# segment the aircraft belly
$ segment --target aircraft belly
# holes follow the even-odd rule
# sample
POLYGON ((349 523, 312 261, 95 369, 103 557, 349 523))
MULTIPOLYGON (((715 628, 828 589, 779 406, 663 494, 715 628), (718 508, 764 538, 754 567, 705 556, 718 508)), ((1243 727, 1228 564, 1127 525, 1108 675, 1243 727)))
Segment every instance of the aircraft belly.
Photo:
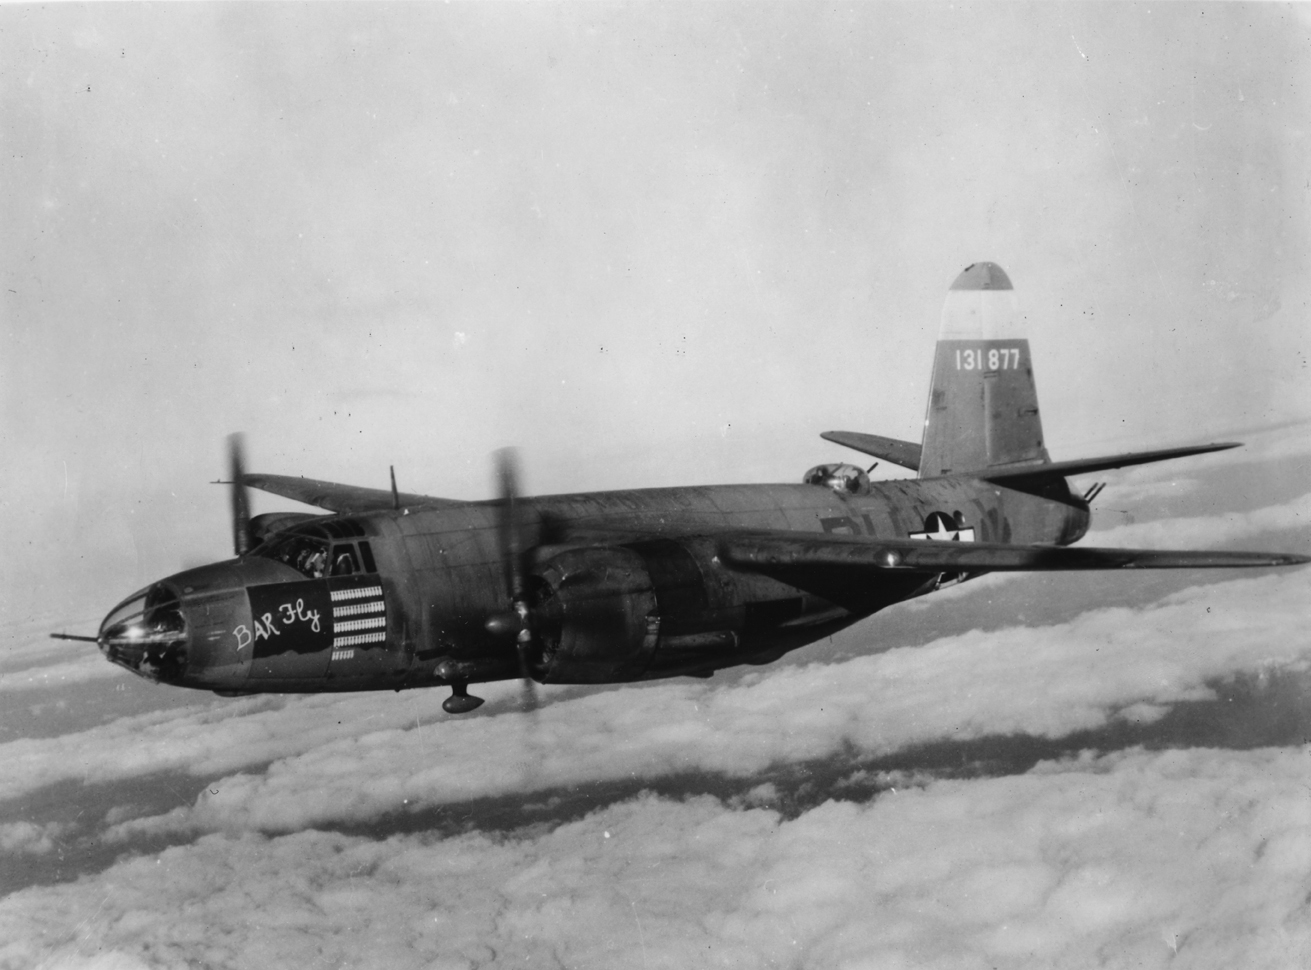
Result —
POLYGON ((659 612, 659 635, 649 663, 640 676, 645 679, 703 672, 748 662, 763 651, 793 648, 828 634, 815 628, 838 621, 848 623, 855 619, 847 609, 769 576, 728 570, 716 557, 714 543, 704 539, 679 540, 655 540, 632 545, 647 562, 659 612))

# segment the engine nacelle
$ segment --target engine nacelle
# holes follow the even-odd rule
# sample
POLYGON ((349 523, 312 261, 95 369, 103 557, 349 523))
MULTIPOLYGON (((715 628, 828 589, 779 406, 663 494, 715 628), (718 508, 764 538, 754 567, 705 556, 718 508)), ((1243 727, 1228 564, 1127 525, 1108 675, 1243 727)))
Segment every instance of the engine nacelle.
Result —
POLYGON ((543 646, 544 683, 603 683, 639 677, 649 664, 657 645, 660 623, 655 592, 645 561, 636 551, 620 547, 567 550, 551 558, 540 571, 534 613, 538 618, 537 635, 543 646))
MULTIPOLYGON (((535 639, 541 650, 539 667, 544 683, 603 683, 687 674, 702 676, 755 655, 796 645, 797 632, 780 628, 801 618, 807 609, 805 594, 771 577, 728 571, 718 562, 714 540, 652 537, 617 546, 546 551, 529 584, 535 639)), ((831 611, 831 605, 815 600, 813 608, 831 611)))

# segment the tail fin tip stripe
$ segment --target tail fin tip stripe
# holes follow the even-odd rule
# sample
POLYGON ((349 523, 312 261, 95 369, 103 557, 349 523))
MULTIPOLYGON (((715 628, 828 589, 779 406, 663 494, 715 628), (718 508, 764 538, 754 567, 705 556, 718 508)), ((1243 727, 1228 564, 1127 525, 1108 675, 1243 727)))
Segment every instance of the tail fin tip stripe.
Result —
POLYGON ((957 277, 950 287, 951 290, 1012 290, 1013 286, 1007 274, 997 264, 989 262, 979 262, 966 267, 957 277))

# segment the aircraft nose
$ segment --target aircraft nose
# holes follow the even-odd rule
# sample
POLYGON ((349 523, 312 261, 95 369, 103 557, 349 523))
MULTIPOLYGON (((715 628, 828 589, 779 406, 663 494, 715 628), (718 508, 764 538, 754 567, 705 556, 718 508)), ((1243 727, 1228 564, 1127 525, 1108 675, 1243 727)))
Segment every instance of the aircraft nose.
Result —
POLYGON ((243 574, 231 561, 196 568, 163 579, 123 600, 102 622, 97 640, 102 652, 112 662, 149 680, 202 689, 240 690, 250 670, 250 651, 243 653, 241 633, 250 629, 251 621, 243 574))
POLYGON ((130 596, 109 613, 101 624, 97 640, 102 653, 112 662, 150 680, 176 684, 183 680, 188 666, 189 648, 188 628, 178 593, 165 583, 159 582, 130 596))

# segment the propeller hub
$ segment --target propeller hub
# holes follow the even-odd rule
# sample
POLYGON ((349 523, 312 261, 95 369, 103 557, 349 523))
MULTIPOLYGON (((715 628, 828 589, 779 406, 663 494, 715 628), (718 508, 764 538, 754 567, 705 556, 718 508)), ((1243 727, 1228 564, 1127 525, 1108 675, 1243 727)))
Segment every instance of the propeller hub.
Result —
POLYGON ((523 627, 523 619, 518 612, 511 613, 497 614, 487 618, 484 625, 489 632, 498 637, 507 637, 517 634, 523 627))

